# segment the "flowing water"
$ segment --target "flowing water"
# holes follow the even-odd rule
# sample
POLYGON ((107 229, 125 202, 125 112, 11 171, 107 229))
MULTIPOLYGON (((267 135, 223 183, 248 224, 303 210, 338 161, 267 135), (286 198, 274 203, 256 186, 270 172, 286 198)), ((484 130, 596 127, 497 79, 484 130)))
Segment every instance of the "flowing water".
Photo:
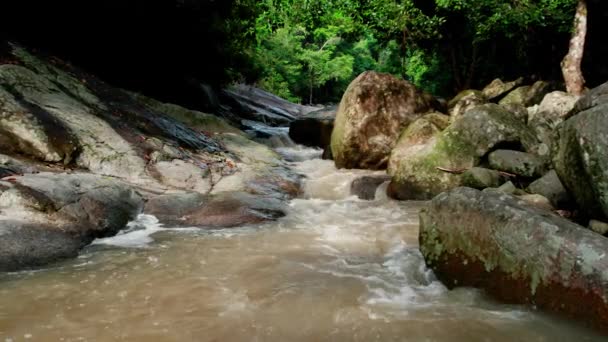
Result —
POLYGON ((337 171, 331 162, 308 158, 318 155, 317 151, 292 148, 280 151, 294 161, 293 168, 307 177, 304 196, 291 202, 287 216, 277 222, 228 230, 204 231, 194 229, 162 227, 154 217, 141 215, 126 234, 98 241, 84 251, 78 259, 41 270, 0 275, 0 341, 354 341, 598 341, 603 339, 579 326, 541 314, 529 308, 494 303, 476 289, 447 290, 426 267, 417 247, 417 212, 422 204, 390 201, 378 192, 376 201, 361 201, 349 196, 349 183, 356 177, 371 172, 337 171))

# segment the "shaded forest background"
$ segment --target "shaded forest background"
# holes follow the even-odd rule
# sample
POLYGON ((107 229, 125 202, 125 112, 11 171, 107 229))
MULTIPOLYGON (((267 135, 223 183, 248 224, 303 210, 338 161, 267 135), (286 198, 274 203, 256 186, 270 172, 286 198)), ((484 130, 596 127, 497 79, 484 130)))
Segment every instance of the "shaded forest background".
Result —
MULTIPOLYGON (((1 42, 14 41, 60 57, 97 74, 115 85, 139 91, 164 100, 204 109, 206 104, 201 93, 201 82, 218 87, 234 81, 252 83, 296 102, 330 103, 338 101, 349 82, 363 70, 376 70, 398 75, 439 96, 449 96, 465 88, 479 88, 495 78, 512 79, 522 76, 561 82, 560 60, 566 55, 576 0, 370 0, 366 1, 348 0, 170 0, 148 1, 141 0, 43 1, 22 0, 1 5, 6 14, 0 24, 1 42)), ((583 68, 589 87, 608 80, 608 49, 603 37, 608 17, 608 4, 599 0, 591 0, 589 4, 589 33, 583 68)))

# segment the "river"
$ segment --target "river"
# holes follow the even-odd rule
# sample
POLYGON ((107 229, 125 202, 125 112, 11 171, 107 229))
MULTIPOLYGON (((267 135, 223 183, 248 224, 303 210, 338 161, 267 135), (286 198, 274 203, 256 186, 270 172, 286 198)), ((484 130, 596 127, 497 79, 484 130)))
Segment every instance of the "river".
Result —
POLYGON ((306 176, 303 196, 290 202, 286 217, 268 224, 212 231, 183 228, 162 227, 154 217, 143 215, 130 224, 130 230, 113 238, 98 240, 82 252, 79 258, 40 270, 0 275, 0 341, 315 341, 595 341, 606 340, 579 325, 539 313, 532 308, 499 304, 473 289, 447 290, 425 266, 417 247, 419 203, 390 201, 379 191, 375 201, 362 201, 349 196, 349 185, 354 178, 374 172, 336 170, 332 162, 320 160, 318 151, 295 147, 278 150, 292 162, 293 169, 306 176))

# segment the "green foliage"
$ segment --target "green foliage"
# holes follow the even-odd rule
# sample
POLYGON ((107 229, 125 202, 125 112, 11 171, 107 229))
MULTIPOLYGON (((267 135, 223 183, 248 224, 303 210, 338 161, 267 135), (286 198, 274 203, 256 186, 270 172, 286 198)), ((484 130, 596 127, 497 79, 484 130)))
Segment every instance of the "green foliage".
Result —
POLYGON ((253 65, 246 73, 260 86, 283 97, 300 102, 337 102, 349 82, 363 71, 375 70, 406 78, 422 88, 437 95, 448 95, 467 87, 478 86, 496 77, 516 77, 536 69, 548 71, 552 70, 545 61, 550 54, 565 48, 577 0, 367 0, 238 0, 237 4, 241 9, 230 22, 239 29, 241 41, 254 41, 254 47, 239 49, 238 54, 246 55, 253 65), (254 17, 243 18, 253 11, 254 17))
POLYGON ((415 49, 413 50, 408 50, 406 68, 406 74, 411 82, 426 91, 433 94, 441 94, 446 93, 446 89, 451 81, 449 73, 445 73, 444 66, 447 64, 443 58, 435 51, 430 52, 419 49, 415 49))

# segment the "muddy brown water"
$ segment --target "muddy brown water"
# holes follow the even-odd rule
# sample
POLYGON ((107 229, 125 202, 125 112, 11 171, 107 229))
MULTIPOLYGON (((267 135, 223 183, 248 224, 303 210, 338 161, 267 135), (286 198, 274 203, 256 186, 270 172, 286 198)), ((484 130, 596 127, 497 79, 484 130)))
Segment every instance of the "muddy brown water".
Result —
POLYGON ((307 158, 319 155, 317 151, 293 148, 280 151, 292 159, 306 159, 292 164, 296 170, 307 176, 304 196, 291 202, 287 216, 277 222, 228 230, 203 231, 180 227, 161 227, 153 216, 142 216, 131 224, 131 230, 116 237, 97 241, 74 260, 40 270, 0 275, 0 341, 373 341, 601 341, 606 339, 579 325, 539 313, 532 308, 499 304, 473 289, 447 290, 425 266, 417 246, 417 213, 422 203, 389 201, 379 192, 376 201, 361 201, 349 196, 349 183, 356 177, 370 172, 336 170, 331 162, 307 158))

